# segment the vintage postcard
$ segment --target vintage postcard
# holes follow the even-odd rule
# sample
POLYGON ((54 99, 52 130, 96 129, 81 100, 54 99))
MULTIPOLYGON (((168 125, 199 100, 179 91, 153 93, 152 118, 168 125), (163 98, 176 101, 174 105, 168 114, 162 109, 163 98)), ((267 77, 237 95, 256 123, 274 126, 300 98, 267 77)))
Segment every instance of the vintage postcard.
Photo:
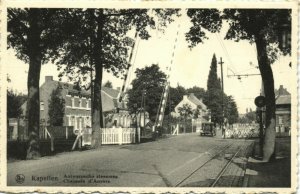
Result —
POLYGON ((297 137, 297 91, 298 1, 175 1, 58 1, 40 1, 2 0, 1 5, 1 151, 0 192, 19 192, 76 193, 80 192, 181 193, 220 193, 258 193, 262 192, 295 193, 297 186, 297 150, 298 146, 297 137))

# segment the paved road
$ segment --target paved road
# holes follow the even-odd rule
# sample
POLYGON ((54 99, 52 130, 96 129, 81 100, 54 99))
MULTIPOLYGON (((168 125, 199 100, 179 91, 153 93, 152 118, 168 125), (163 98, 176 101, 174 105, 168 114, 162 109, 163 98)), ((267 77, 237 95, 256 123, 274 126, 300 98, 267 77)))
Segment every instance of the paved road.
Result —
POLYGON ((218 139, 214 137, 202 137, 196 134, 190 134, 188 135, 181 135, 162 140, 135 145, 111 146, 104 146, 99 149, 64 153, 49 157, 44 157, 40 159, 32 161, 20 161, 9 163, 7 167, 8 173, 7 181, 8 185, 33 186, 124 186, 144 187, 146 186, 167 187, 206 186, 210 185, 221 170, 226 165, 227 159, 239 150, 240 157, 235 160, 233 168, 223 174, 227 177, 220 186, 227 186, 226 180, 238 184, 242 176, 243 165, 252 144, 252 140, 230 140, 218 139), (16 175, 24 175, 25 179, 22 184, 16 182, 16 175))

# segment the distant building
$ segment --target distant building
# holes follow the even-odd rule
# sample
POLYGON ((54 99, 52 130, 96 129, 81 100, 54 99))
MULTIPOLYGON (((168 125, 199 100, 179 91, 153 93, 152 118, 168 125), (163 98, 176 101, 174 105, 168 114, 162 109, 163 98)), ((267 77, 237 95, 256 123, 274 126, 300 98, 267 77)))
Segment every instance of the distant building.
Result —
POLYGON ((185 104, 189 104, 193 110, 197 109, 199 107, 202 111, 206 113, 207 111, 207 106, 203 103, 202 99, 198 99, 193 93, 188 94, 190 95, 184 95, 183 98, 178 104, 175 108, 175 112, 179 114, 178 108, 183 106, 185 104))
MULTIPOLYGON (((188 94, 190 95, 184 95, 182 100, 179 102, 175 108, 175 113, 173 113, 173 116, 178 117, 180 116, 179 109, 181 106, 182 108, 184 104, 186 104, 190 105, 193 111, 199 110, 199 115, 198 113, 197 118, 193 118, 192 121, 192 128, 196 128, 197 133, 199 131, 200 131, 202 124, 202 123, 206 123, 210 122, 203 117, 209 118, 209 110, 208 110, 206 105, 203 103, 202 99, 198 99, 193 93, 188 94)), ((194 130, 195 129, 191 130, 194 131, 194 130)), ((195 117, 194 115, 193 117, 195 117)))
MULTIPOLYGON (((40 88, 40 125, 48 125, 49 116, 48 113, 49 101, 52 91, 59 87, 61 90, 61 94, 65 100, 65 105, 64 126, 73 126, 75 130, 80 130, 86 127, 92 127, 91 110, 91 95, 90 90, 79 90, 75 85, 67 83, 57 81, 53 80, 53 76, 46 76, 45 81, 40 88)), ((130 127, 132 119, 127 110, 126 102, 127 98, 125 97, 122 103, 117 102, 119 91, 111 88, 102 87, 101 93, 103 114, 106 127, 110 127, 113 125, 124 127, 130 127), (117 109, 119 110, 117 114, 117 109)), ((26 101, 22 106, 24 116, 25 115, 26 109, 26 101)))
POLYGON ((276 113, 275 111, 276 117, 276 133, 283 135, 288 135, 290 131, 291 125, 291 95, 281 84, 279 89, 275 91, 276 105, 276 113))

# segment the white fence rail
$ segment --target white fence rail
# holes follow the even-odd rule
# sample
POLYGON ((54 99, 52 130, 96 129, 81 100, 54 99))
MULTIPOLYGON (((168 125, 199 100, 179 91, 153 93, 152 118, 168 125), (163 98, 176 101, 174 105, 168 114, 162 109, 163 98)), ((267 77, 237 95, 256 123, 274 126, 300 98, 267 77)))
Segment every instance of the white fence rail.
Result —
POLYGON ((135 143, 136 135, 136 129, 134 128, 102 128, 101 131, 102 140, 102 144, 120 144, 118 145, 124 144, 128 144, 135 143))
POLYGON ((240 127, 242 128, 226 129, 225 132, 225 138, 248 138, 259 137, 259 130, 256 126, 256 128, 252 127, 240 127))

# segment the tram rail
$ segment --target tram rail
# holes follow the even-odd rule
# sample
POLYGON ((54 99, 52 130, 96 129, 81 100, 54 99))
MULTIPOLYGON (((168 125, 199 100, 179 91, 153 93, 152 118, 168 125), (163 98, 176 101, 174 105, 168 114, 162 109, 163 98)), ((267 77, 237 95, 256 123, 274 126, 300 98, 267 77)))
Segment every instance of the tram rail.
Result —
MULTIPOLYGON (((179 187, 183 185, 185 183, 196 173, 200 171, 215 159, 221 154, 226 152, 233 144, 233 143, 229 145, 228 145, 223 149, 215 154, 203 163, 197 168, 187 176, 180 181, 175 185, 175 187, 179 187)), ((220 170, 220 171, 214 179, 214 181, 210 184, 206 186, 210 187, 216 187, 220 180, 233 162, 234 160, 243 149, 247 148, 240 145, 237 147, 237 151, 234 152, 230 158, 220 170)), ((245 149, 246 152, 247 149, 245 149)))

